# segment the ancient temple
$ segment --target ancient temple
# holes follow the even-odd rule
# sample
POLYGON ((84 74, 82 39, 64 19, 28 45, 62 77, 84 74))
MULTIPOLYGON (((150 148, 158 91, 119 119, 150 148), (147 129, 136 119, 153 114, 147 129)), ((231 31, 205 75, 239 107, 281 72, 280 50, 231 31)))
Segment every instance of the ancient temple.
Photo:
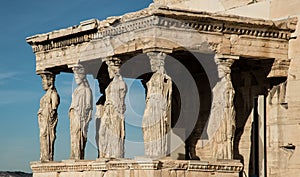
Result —
MULTIPOLYGON (((288 121, 289 109, 297 110, 296 106, 291 106, 287 97, 290 77, 295 77, 290 73, 291 51, 291 42, 296 39, 293 35, 297 26, 297 18, 291 17, 276 19, 265 13, 249 15, 247 10, 263 8, 272 10, 272 6, 263 0, 255 1, 214 0, 209 3, 199 0, 155 0, 148 8, 121 16, 108 18, 102 21, 95 19, 83 21, 79 25, 27 38, 27 42, 31 45, 36 56, 36 73, 42 76, 43 82, 48 83, 45 96, 41 100, 39 116, 40 130, 48 133, 41 133, 41 160, 30 164, 35 177, 51 176, 129 176, 133 177, 144 176, 182 177, 213 176, 237 177, 245 175, 250 176, 277 176, 295 173, 287 167, 288 160, 293 157, 297 141, 285 141, 283 131, 287 128, 281 125, 288 121), (123 77, 137 79, 141 79, 146 91, 146 105, 143 121, 143 131, 145 147, 145 156, 141 158, 124 159, 124 126, 126 105, 124 101, 128 89, 123 77), (69 114, 71 126, 71 159, 61 162, 53 161, 53 142, 50 138, 56 135, 51 128, 53 121, 57 121, 57 108, 59 104, 59 94, 54 87, 55 75, 65 72, 73 73, 78 86, 73 93, 69 114), (84 161, 84 150, 87 137, 86 129, 92 119, 91 112, 93 107, 90 88, 86 78, 87 73, 93 75, 98 81, 102 95, 97 102, 95 119, 101 122, 99 129, 98 140, 99 155, 92 161, 84 161), (256 18, 259 14, 264 18, 256 18)), ((277 3, 281 0, 273 0, 277 3)))

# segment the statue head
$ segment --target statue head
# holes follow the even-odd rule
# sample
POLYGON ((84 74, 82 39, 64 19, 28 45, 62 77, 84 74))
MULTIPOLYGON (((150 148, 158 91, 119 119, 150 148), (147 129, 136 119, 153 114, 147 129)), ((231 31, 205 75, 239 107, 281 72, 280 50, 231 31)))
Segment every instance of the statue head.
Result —
POLYGON ((44 90, 47 91, 49 89, 54 87, 55 75, 49 72, 50 73, 44 73, 40 75, 42 79, 42 85, 44 90))
POLYGON ((227 67, 222 65, 218 65, 218 77, 220 78, 224 78, 228 73, 229 75, 230 71, 227 67))
POLYGON ((110 79, 114 78, 117 74, 118 76, 120 71, 120 67, 122 63, 122 61, 120 59, 116 58, 111 58, 113 59, 109 59, 105 61, 108 66, 108 70, 109 76, 110 79))
POLYGON ((217 63, 218 77, 221 79, 225 77, 226 76, 230 75, 231 71, 231 69, 230 68, 233 62, 233 60, 225 59, 227 60, 223 59, 215 59, 216 65, 217 63))
POLYGON ((154 72, 164 73, 165 72, 164 65, 165 64, 164 60, 166 56, 166 54, 161 52, 160 53, 156 52, 149 52, 151 53, 147 53, 147 54, 150 59, 151 70, 154 72))
POLYGON ((87 82, 86 78, 86 74, 85 70, 83 66, 79 64, 78 64, 76 65, 75 65, 72 69, 74 73, 74 76, 76 84, 81 85, 79 84, 85 83, 87 82))

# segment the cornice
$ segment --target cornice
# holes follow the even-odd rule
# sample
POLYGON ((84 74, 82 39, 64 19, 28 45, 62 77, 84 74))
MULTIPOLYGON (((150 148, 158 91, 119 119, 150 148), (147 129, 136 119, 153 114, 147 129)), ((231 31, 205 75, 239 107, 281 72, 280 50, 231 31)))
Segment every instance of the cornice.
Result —
POLYGON ((102 22, 94 19, 83 22, 78 26, 48 33, 27 38, 27 42, 32 46, 34 52, 48 51, 57 48, 62 48, 83 43, 115 36, 131 32, 135 32, 152 28, 165 28, 169 30, 184 30, 194 32, 216 34, 231 34, 255 37, 258 38, 266 38, 272 40, 276 39, 289 41, 291 34, 295 29, 296 19, 292 18, 275 22, 268 20, 254 19, 229 15, 224 15, 201 12, 186 11, 175 9, 171 9, 160 7, 150 11, 149 9, 144 10, 143 13, 139 12, 133 13, 122 18, 120 17, 116 17, 102 22), (135 16, 138 14, 143 14, 139 17, 135 16))

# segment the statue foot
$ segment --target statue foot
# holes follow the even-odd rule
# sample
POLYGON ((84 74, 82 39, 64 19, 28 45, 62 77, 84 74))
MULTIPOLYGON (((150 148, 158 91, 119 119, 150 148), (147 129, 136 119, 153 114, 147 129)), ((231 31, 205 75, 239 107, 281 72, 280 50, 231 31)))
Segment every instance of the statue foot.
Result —
POLYGON ((194 155, 195 156, 191 156, 191 160, 200 160, 200 158, 198 156, 194 155))
POLYGON ((41 159, 40 162, 43 163, 47 163, 51 161, 47 159, 46 159, 41 159))

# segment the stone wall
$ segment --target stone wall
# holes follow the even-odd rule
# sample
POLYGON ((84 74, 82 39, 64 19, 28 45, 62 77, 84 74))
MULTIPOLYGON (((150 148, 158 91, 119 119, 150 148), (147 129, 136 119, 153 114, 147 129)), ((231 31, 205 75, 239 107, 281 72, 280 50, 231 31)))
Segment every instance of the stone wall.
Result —
MULTIPOLYGON (((300 39, 299 34, 300 26, 298 21, 297 29, 294 35, 298 39, 291 40, 289 50, 289 57, 291 61, 287 83, 286 98, 285 102, 289 103, 288 104, 288 108, 283 118, 279 113, 277 124, 277 129, 278 137, 270 136, 278 139, 277 140, 278 144, 281 148, 276 147, 279 152, 278 155, 274 153, 271 160, 269 157, 269 162, 274 168, 269 169, 270 175, 285 176, 298 176, 300 172, 300 151, 298 147, 300 146, 300 140, 298 135, 300 131, 300 120, 299 116, 300 110, 300 79, 299 81, 300 73, 299 69, 300 67, 300 39)), ((292 16, 300 17, 300 1, 296 0, 272 0, 271 3, 270 18, 280 18, 292 16)), ((282 105, 278 108, 281 114, 282 112, 282 105)), ((272 141, 271 137, 269 141, 272 141)))

